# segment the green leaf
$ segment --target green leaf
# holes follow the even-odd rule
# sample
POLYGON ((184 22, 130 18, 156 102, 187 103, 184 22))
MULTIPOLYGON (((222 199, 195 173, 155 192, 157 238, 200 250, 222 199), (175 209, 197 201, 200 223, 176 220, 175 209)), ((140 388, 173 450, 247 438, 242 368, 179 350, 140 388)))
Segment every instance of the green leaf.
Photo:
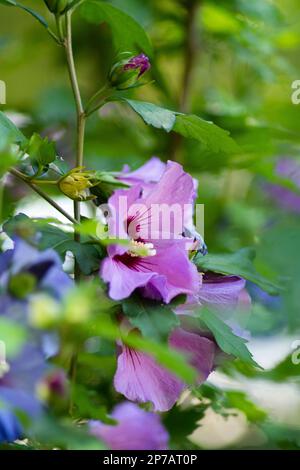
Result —
POLYGON ((42 250, 49 248, 55 249, 63 260, 68 250, 72 252, 83 274, 88 275, 99 269, 100 262, 100 258, 98 250, 94 246, 88 245, 74 241, 72 233, 66 232, 50 224, 42 225, 38 224, 37 229, 41 236, 39 243, 39 248, 42 250))
POLYGON ((148 56, 152 56, 152 47, 149 39, 143 28, 130 16, 119 9, 107 3, 95 0, 86 0, 81 7, 81 13, 85 19, 93 23, 100 24, 105 21, 111 28, 116 49, 124 51, 144 51, 148 56))
POLYGON ((276 448, 287 450, 300 450, 300 432, 299 425, 291 424, 283 424, 273 421, 268 421, 261 424, 260 429, 265 433, 268 438, 269 442, 273 449, 276 448))
POLYGON ((237 275, 258 285, 264 290, 272 295, 276 295, 280 289, 278 286, 258 273, 253 265, 253 261, 255 257, 255 250, 252 248, 244 248, 234 253, 224 254, 208 254, 204 256, 199 254, 194 258, 194 262, 200 270, 211 271, 227 275, 237 275))
MULTIPOLYGON (((200 403, 186 408, 186 407, 175 406, 165 414, 164 424, 169 432, 172 442, 176 443, 176 448, 183 449, 182 445, 188 443, 189 446, 191 445, 191 442, 187 440, 188 436, 192 434, 195 429, 199 426, 199 421, 203 419, 205 415, 208 405, 203 403, 200 403)), ((190 447, 186 447, 189 449, 190 447)))
POLYGON ((18 214, 18 215, 10 219, 4 224, 3 229, 10 237, 16 234, 30 242, 35 239, 34 234, 39 233, 38 242, 38 248, 41 250, 45 250, 49 248, 54 249, 64 260, 67 251, 71 251, 78 263, 82 271, 86 276, 98 270, 100 263, 100 253, 98 249, 93 246, 74 241, 73 233, 64 231, 57 227, 42 220, 33 220, 23 214, 18 214))
POLYGON ((98 319, 96 316, 93 320, 93 335, 99 336, 113 341, 120 340, 129 347, 146 353, 153 357, 157 362, 172 372, 187 383, 190 384, 194 383, 197 377, 197 372, 193 367, 189 365, 183 354, 169 348, 169 346, 165 344, 156 342, 151 339, 143 337, 135 332, 131 332, 127 335, 122 335, 118 326, 112 320, 110 316, 101 315, 98 319))
POLYGON ((47 137, 43 139, 38 133, 34 133, 30 139, 26 151, 29 155, 33 165, 38 165, 38 167, 42 167, 56 160, 56 153, 55 146, 53 142, 49 142, 47 137))
POLYGON ((247 418, 249 422, 252 422, 256 424, 265 420, 267 416, 266 412, 258 407, 252 402, 248 399, 247 395, 243 392, 238 391, 234 390, 224 391, 227 401, 227 406, 230 408, 234 408, 244 413, 247 418))
POLYGON ((94 390, 90 390, 84 386, 79 384, 75 384, 72 388, 72 397, 75 409, 75 414, 78 419, 94 419, 99 420, 103 423, 112 425, 117 423, 115 420, 109 417, 104 406, 101 403, 101 398, 98 393, 94 390))
POLYGON ((30 436, 40 444, 41 443, 47 448, 57 448, 71 450, 103 450, 105 445, 97 438, 91 436, 88 431, 87 427, 83 425, 79 426, 69 420, 64 420, 58 421, 53 417, 45 415, 39 419, 33 421, 29 430, 30 436))
POLYGON ((127 316, 131 324, 139 329, 144 336, 157 340, 166 340, 171 331, 180 325, 179 319, 169 306, 134 295, 130 298, 125 300, 122 304, 124 314, 127 316))
POLYGON ((0 0, 0 4, 2 4, 6 6, 17 6, 17 2, 14 0, 0 0))
POLYGON ((19 143, 17 144, 26 143, 27 139, 26 138, 22 133, 4 113, 0 111, 0 140, 5 139, 9 140, 13 143, 19 143))
POLYGON ((239 152, 239 148, 235 141, 230 137, 228 132, 222 129, 211 122, 205 120, 195 115, 188 115, 180 114, 175 112, 158 106, 151 103, 127 99, 123 99, 134 111, 141 116, 145 123, 159 129, 163 129, 167 132, 173 131, 178 133, 187 138, 193 139, 200 142, 202 150, 210 154, 218 154, 227 155, 239 152))
POLYGON ((246 340, 240 337, 235 335, 229 326, 220 319, 218 315, 210 310, 202 308, 197 311, 198 313, 199 319, 204 323, 214 336, 217 343, 222 350, 226 353, 242 360, 253 365, 257 365, 253 359, 251 354, 246 345, 246 340))
POLYGON ((44 27, 48 28, 48 24, 46 20, 37 12, 31 8, 23 5, 14 0, 0 0, 0 4, 2 4, 8 6, 12 6, 17 7, 27 12, 28 13, 40 22, 44 27))
POLYGON ((141 116, 145 123, 151 125, 156 128, 160 129, 164 129, 166 132, 170 132, 173 128, 175 123, 176 118, 176 114, 172 111, 163 108, 155 105, 151 103, 133 100, 125 99, 125 100, 132 108, 135 112, 141 116))
POLYGON ((187 138, 195 139, 201 143, 204 150, 214 154, 222 153, 225 154, 239 153, 239 148, 235 141, 229 136, 229 132, 217 126, 211 122, 205 120, 195 115, 190 115, 178 114, 176 117, 176 121, 173 130, 187 138))
POLYGON ((243 392, 235 390, 224 390, 214 385, 207 383, 205 383, 194 389, 194 395, 213 409, 217 413, 222 415, 225 417, 232 413, 232 409, 241 411, 247 418, 249 422, 257 423, 263 423, 267 417, 267 413, 250 401, 246 394, 243 392))
POLYGON ((0 317, 0 341, 4 342, 5 348, 5 352, 8 357, 15 356, 19 353, 25 342, 27 338, 27 335, 25 330, 22 326, 11 321, 4 317, 0 317))
POLYGON ((9 168, 16 164, 18 159, 18 150, 11 145, 11 142, 8 136, 3 136, 1 137, 0 138, 0 177, 9 170, 9 168))

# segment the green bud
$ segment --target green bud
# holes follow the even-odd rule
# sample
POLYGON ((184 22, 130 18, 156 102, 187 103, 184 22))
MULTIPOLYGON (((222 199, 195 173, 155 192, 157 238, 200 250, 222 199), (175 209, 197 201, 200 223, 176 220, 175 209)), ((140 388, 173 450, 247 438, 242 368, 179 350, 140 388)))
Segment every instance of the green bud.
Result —
POLYGON ((111 70, 109 76, 109 81, 111 86, 119 90, 125 90, 131 88, 136 85, 142 76, 150 69, 151 65, 148 57, 143 54, 137 56, 133 56, 128 59, 121 60, 114 65, 111 70))
POLYGON ((67 7, 70 2, 70 0, 44 0, 45 3, 48 8, 52 13, 57 14, 63 14, 67 7))
POLYGON ((8 287, 9 292, 14 296, 20 299, 26 298, 29 294, 33 292, 36 286, 37 282, 35 276, 29 273, 20 273, 10 278, 9 282, 8 287))
POLYGON ((89 171, 83 171, 83 167, 78 167, 73 169, 59 180, 58 184, 59 190, 71 199, 78 201, 83 201, 95 198, 90 193, 89 189, 93 187, 95 183, 95 172, 89 171))

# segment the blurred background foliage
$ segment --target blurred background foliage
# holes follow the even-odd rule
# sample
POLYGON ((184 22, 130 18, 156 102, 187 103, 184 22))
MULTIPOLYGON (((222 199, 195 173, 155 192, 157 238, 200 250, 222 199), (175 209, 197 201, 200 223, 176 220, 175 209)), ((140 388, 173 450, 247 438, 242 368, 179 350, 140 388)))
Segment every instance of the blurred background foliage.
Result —
MULTIPOLYGON (((216 446, 298 447, 300 438, 299 368, 291 364, 292 341, 300 335, 299 294, 300 272, 300 216, 280 208, 268 194, 268 184, 275 183, 300 194, 300 189, 276 173, 277 158, 287 156, 300 161, 300 110, 291 102, 292 82, 300 77, 300 13, 298 0, 288 0, 111 0, 110 3, 126 11, 146 29, 153 43, 151 83, 127 94, 172 109, 196 114, 228 130, 239 145, 239 150, 234 156, 225 152, 209 153, 199 142, 147 127, 137 115, 119 104, 110 103, 88 122, 85 152, 86 165, 92 169, 119 170, 127 163, 136 168, 154 154, 163 160, 176 159, 199 180, 199 202, 205 204, 205 239, 210 252, 231 252, 246 246, 255 246, 257 250, 256 267, 266 276, 279 282, 284 291, 279 297, 271 297, 250 285, 253 307, 246 326, 253 334, 252 351, 268 370, 257 374, 237 362, 218 379, 222 388, 231 387, 241 389, 270 413, 273 423, 271 429, 263 429, 269 439, 269 445, 254 428, 263 418, 239 392, 221 398, 224 404, 242 411, 251 423, 245 427, 239 415, 233 422, 228 435, 236 436, 234 429, 243 429, 233 442, 215 438, 216 446), (284 383, 289 389, 277 388, 284 383), (263 381, 265 388, 258 386, 263 381)), ((7 83, 7 104, 4 108, 28 136, 34 130, 57 141, 58 154, 71 163, 73 158, 74 126, 75 112, 62 52, 37 22, 20 10, 1 7, 0 26, 0 79, 7 83)), ((78 10, 74 24, 74 44, 78 71, 84 98, 88 97, 102 85, 118 52, 112 45, 111 31, 108 26, 87 21, 83 11, 78 10)), ((193 441, 205 447, 214 446, 208 432, 230 425, 232 419, 221 414, 222 423, 214 417, 205 415, 202 426, 193 441)), ((13 215, 26 192, 11 182, 5 194, 4 216, 13 215)), ((97 386, 113 367, 105 343, 100 369, 95 361, 97 386)), ((25 5, 33 7, 50 19, 42 1, 23 1, 25 5)), ((207 389, 203 392, 212 403, 219 403, 220 395, 207 389)), ((193 413, 192 420, 204 413, 201 407, 197 416, 193 413)), ((185 420, 186 424, 190 415, 186 410, 185 420)))

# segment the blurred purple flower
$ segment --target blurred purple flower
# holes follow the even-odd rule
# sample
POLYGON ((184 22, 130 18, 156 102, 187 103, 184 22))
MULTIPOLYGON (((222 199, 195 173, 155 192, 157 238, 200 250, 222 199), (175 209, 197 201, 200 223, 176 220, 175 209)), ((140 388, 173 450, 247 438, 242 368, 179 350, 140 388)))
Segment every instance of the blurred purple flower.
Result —
POLYGON ((26 345, 18 356, 0 365, 0 402, 2 407, 0 407, 0 441, 12 441, 21 437, 22 433, 21 426, 16 416, 15 411, 22 411, 31 419, 36 417, 42 410, 42 406, 36 395, 36 387, 43 376, 46 369, 44 358, 40 350, 34 346, 30 345, 26 345))
POLYGON ((119 245, 108 246, 108 256, 103 262, 101 268, 101 275, 105 282, 109 283, 109 294, 111 298, 118 300, 128 297, 135 289, 147 286, 147 290, 151 289, 154 297, 168 303, 176 296, 180 294, 192 294, 198 291, 199 285, 199 277, 195 265, 189 261, 187 246, 188 239, 182 236, 184 205, 193 203, 194 193, 194 187, 192 177, 184 172, 181 166, 174 162, 168 162, 165 172, 159 181, 145 197, 141 196, 142 186, 134 185, 128 190, 116 190, 109 202, 121 220, 121 224, 117 225, 117 220, 112 216, 109 224, 111 235, 127 240, 131 243, 130 248, 119 245), (176 225, 181 227, 178 234, 172 222, 170 226, 170 233, 162 232, 162 222, 152 209, 163 204, 169 207, 176 203, 181 210, 182 220, 176 220, 176 225), (126 198, 127 206, 124 213, 120 213, 120 197, 126 198), (154 224, 158 227, 155 238, 151 238, 154 224), (142 204, 145 210, 140 211, 135 204, 142 204))
MULTIPOLYGON (((181 393, 186 387, 185 383, 169 371, 159 364, 150 356, 144 353, 122 345, 118 358, 117 369, 114 380, 114 385, 116 390, 124 395, 127 399, 143 403, 148 401, 152 403, 155 411, 167 411, 174 405, 179 398, 181 393)), ((197 383, 200 384, 205 381, 214 368, 215 356, 217 352, 217 347, 213 339, 207 337, 199 331, 187 331, 181 328, 178 328, 171 333, 169 340, 169 346, 174 349, 187 355, 190 363, 198 372, 198 376, 197 383)))
POLYGON ((44 251, 40 251, 21 239, 17 238, 14 243, 14 248, 7 251, 0 255, 0 286, 7 289, 10 278, 21 273, 27 273, 32 275, 36 280, 36 285, 39 290, 46 290, 59 299, 73 284, 73 280, 62 270, 62 263, 57 253, 53 249, 48 249, 44 251))
POLYGON ((55 251, 49 249, 45 251, 41 252, 24 241, 19 238, 15 240, 13 249, 8 250, 0 255, 0 286, 2 291, 0 297, 0 314, 6 314, 22 321, 27 317, 23 314, 27 306, 28 297, 38 291, 45 291, 59 300, 74 283, 67 274, 63 272, 60 258, 55 251), (28 275, 34 280, 28 291, 24 291, 26 295, 18 296, 16 290, 11 288, 12 280, 17 279, 21 290, 24 285, 24 278, 19 277, 23 275, 28 275))
MULTIPOLYGON (((269 194, 277 203, 280 207, 291 212, 300 213, 300 196, 291 190, 287 188, 283 187, 279 185, 267 184, 266 189, 269 194)), ((276 168, 276 173, 281 177, 288 179, 300 188, 300 166, 299 162, 291 158, 281 158, 278 162, 276 168)))
POLYGON ((169 437, 167 432, 162 424, 158 415, 141 409, 136 404, 128 402, 123 402, 115 407, 111 415, 112 418, 119 422, 115 425, 110 425, 104 424, 99 421, 92 421, 89 423, 90 433, 103 441, 110 450, 167 450, 169 437))

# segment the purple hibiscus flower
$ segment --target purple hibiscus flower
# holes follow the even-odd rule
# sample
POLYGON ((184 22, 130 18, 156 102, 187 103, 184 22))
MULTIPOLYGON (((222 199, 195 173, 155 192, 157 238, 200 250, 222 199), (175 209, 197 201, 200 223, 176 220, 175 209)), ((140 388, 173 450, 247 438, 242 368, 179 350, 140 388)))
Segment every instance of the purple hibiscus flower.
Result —
POLYGON ((36 395, 36 386, 43 377, 46 367, 43 355, 39 349, 31 345, 26 345, 18 356, 7 362, 2 359, 0 363, 0 442, 10 442, 19 438, 22 436, 22 429, 18 419, 15 413, 17 411, 21 411, 27 415, 30 419, 34 419, 42 410, 42 406, 36 395))
POLYGON ((98 421, 92 421, 89 423, 90 433, 99 438, 106 444, 109 449, 114 450, 167 450, 169 437, 167 432, 162 424, 158 415, 141 409, 136 404, 128 402, 123 402, 115 407, 112 413, 111 417, 115 419, 118 423, 115 425, 110 425, 104 424, 98 421))
MULTIPOLYGON (((278 185, 274 185, 268 184, 266 187, 267 191, 270 195, 277 203, 280 207, 291 212, 300 213, 300 196, 291 190, 287 188, 278 185)), ((299 162, 291 158, 281 158, 278 162, 276 168, 276 173, 280 176, 289 180, 293 183, 300 188, 300 166, 299 162)))
MULTIPOLYGON (((134 171, 130 171, 130 167, 127 165, 124 166, 121 172, 117 177, 124 183, 131 186, 136 185, 142 185, 144 198, 151 191, 160 180, 167 168, 167 164, 163 162, 157 157, 154 156, 138 169, 134 171)), ((200 251, 205 255, 207 252, 207 248, 200 234, 198 233, 194 224, 194 211, 193 204, 191 204, 184 214, 184 235, 194 239, 194 244, 191 249, 200 251)), ((194 177, 193 179, 194 189, 192 201, 194 203, 197 197, 198 189, 198 182, 194 177)))
MULTIPOLYGON (((117 364, 117 370, 114 379, 114 383, 115 389, 129 400, 143 403, 147 402, 151 402, 155 411, 168 411, 176 402, 187 385, 184 382, 156 362, 152 357, 147 354, 122 345, 119 352, 117 364)), ((190 364, 197 370, 198 374, 197 384, 200 384, 205 381, 214 368, 215 359, 218 349, 215 341, 200 331, 189 331, 182 328, 178 328, 171 333, 169 340, 169 346, 174 349, 188 356, 190 364)))
POLYGON ((153 297, 168 303, 176 296, 180 294, 193 294, 198 291, 200 280, 196 267, 190 261, 188 255, 188 248, 194 240, 183 237, 185 207, 194 203, 194 186, 192 177, 184 172, 181 166, 174 162, 168 162, 166 169, 159 181, 144 197, 142 185, 135 185, 127 190, 117 190, 109 200, 112 214, 109 220, 109 229, 111 235, 128 241, 128 246, 118 245, 108 246, 108 256, 103 262, 101 268, 101 275, 105 282, 109 282, 109 294, 112 299, 119 300, 127 297, 137 288, 147 287, 147 291, 151 290, 153 297), (175 208, 175 213, 168 213, 167 225, 163 213, 159 212, 162 208, 168 211, 170 207, 175 208))

